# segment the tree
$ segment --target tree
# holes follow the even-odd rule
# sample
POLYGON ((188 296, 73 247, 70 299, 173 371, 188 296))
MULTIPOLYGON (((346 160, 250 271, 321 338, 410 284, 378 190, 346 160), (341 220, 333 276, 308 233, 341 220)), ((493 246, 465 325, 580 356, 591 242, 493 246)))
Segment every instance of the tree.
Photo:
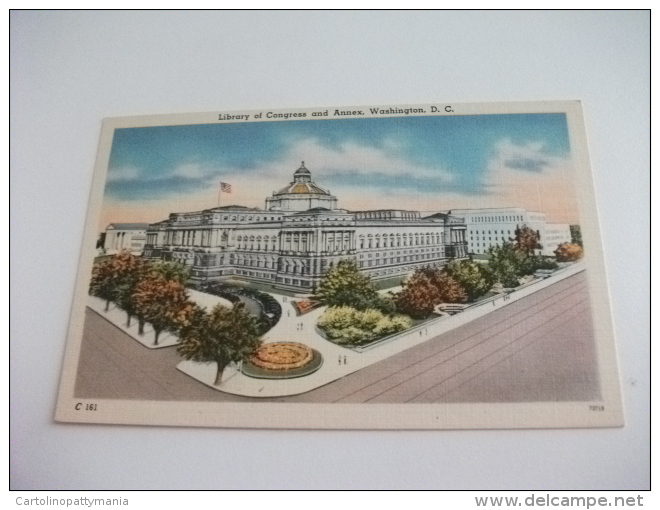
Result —
POLYGON ((490 290, 494 282, 493 276, 485 269, 483 265, 470 260, 457 261, 455 260, 449 263, 446 268, 447 272, 463 289, 467 295, 468 300, 472 301, 485 294, 490 290))
POLYGON ((149 265, 147 261, 139 257, 134 256, 129 252, 124 250, 115 255, 95 264, 92 271, 92 277, 90 283, 90 294, 106 300, 105 310, 109 310, 109 303, 113 301, 128 314, 127 325, 130 325, 130 319, 134 312, 132 297, 137 282, 143 277, 147 270, 149 265))
MULTIPOLYGON (((135 291, 140 281, 147 276, 150 266, 149 262, 142 258, 133 255, 127 251, 123 251, 113 257, 114 267, 116 278, 115 301, 119 307, 127 313, 127 326, 130 326, 132 316, 136 314, 135 291)), ((140 332, 143 328, 143 321, 140 321, 140 332)))
POLYGON ((443 270, 422 269, 415 271, 405 283, 402 290, 396 297, 396 304, 399 311, 418 319, 424 319, 431 315, 436 305, 443 303, 464 303, 468 297, 460 284, 443 270))
POLYGON ((190 268, 181 263, 169 261, 159 261, 151 263, 151 269, 164 278, 168 280, 173 280, 185 285, 190 277, 190 268))
POLYGON ((505 287, 515 287, 519 285, 518 278, 525 274, 525 261, 527 257, 525 253, 517 249, 512 243, 504 243, 500 246, 491 246, 487 252, 489 259, 487 270, 492 276, 493 280, 499 282, 505 287))
POLYGON ((576 244, 567 243, 563 243, 554 251, 556 258, 558 262, 570 262, 579 260, 583 255, 583 248, 576 244))
POLYGON ((152 273, 143 279, 137 284, 134 295, 136 313, 140 319, 150 322, 155 332, 154 345, 158 345, 158 339, 161 332, 166 329, 176 332, 186 324, 195 305, 189 300, 187 289, 179 282, 165 279, 160 275, 152 273))
POLYGON ((581 247, 583 247, 581 229, 580 225, 570 225, 569 227, 571 235, 571 242, 572 244, 576 244, 581 247))
POLYGON ((114 300, 116 296, 117 283, 114 262, 112 257, 103 260, 94 264, 91 277, 89 293, 93 296, 97 297, 106 301, 105 311, 108 311, 110 302, 114 300))
POLYGON ((180 335, 181 342, 176 351, 185 359, 205 363, 215 362, 218 366, 214 385, 220 385, 224 370, 229 363, 244 361, 262 344, 258 333, 256 321, 253 316, 248 313, 243 303, 239 301, 230 309, 217 304, 209 314, 197 307, 194 308, 186 325, 181 329, 180 335))
POLYGON ((420 270, 429 277, 432 283, 438 290, 440 294, 440 303, 463 303, 467 301, 467 296, 461 285, 444 270, 431 269, 429 268, 420 270))
POLYGON ((415 271, 409 279, 404 284, 402 291, 397 294, 396 301, 397 310, 416 319, 424 319, 430 316, 434 309, 435 305, 441 302, 440 292, 428 276, 420 271, 415 271))
POLYGON ((329 306, 349 306, 359 310, 378 309, 386 313, 393 313, 393 306, 387 299, 380 296, 368 277, 360 272, 354 261, 345 259, 339 261, 336 266, 327 271, 316 292, 315 300, 329 306))
POLYGON ((515 233, 515 247, 526 255, 532 255, 536 249, 542 249, 542 245, 540 243, 540 237, 539 232, 532 229, 523 224, 521 227, 516 228, 515 233))

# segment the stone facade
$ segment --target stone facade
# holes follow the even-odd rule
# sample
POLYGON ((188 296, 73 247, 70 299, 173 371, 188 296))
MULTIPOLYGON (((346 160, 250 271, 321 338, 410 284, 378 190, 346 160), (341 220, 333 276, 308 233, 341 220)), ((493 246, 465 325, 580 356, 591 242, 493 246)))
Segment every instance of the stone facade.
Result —
POLYGON ((453 209, 450 213, 463 217, 467 228, 466 239, 468 243, 468 252, 474 254, 485 254, 490 247, 500 245, 515 238, 515 230, 525 225, 538 233, 542 250, 537 250, 537 254, 551 256, 558 245, 571 240, 569 225, 565 224, 552 224, 546 223, 546 217, 544 213, 528 211, 522 208, 515 208, 453 209))
POLYGON ((169 219, 151 225, 147 232, 147 242, 144 253, 149 258, 178 261, 191 267, 193 279, 199 282, 223 279, 229 277, 264 283, 279 288, 305 293, 313 292, 326 271, 342 259, 354 259, 360 269, 375 280, 402 277, 414 269, 425 267, 442 267, 452 258, 467 257, 464 219, 440 213, 423 219, 419 212, 398 210, 350 211, 337 208, 337 198, 311 181, 311 174, 304 164, 294 173, 294 182, 266 199, 265 209, 230 206, 219 207, 197 212, 170 214, 169 219))
POLYGON ((149 223, 111 223, 106 229, 103 247, 105 254, 115 254, 122 250, 127 250, 136 255, 142 254, 146 241, 146 233, 149 223))

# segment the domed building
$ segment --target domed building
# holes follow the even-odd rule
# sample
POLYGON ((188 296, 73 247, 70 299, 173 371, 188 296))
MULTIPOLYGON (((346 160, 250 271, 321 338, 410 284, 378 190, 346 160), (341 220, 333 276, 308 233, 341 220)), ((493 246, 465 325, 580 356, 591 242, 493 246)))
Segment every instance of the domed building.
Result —
POLYGON ((144 253, 146 258, 176 261, 190 266, 193 280, 201 283, 216 280, 237 279, 255 282, 308 295, 315 290, 326 272, 342 259, 352 259, 362 271, 376 281, 385 280, 394 287, 412 270, 428 267, 443 267, 451 258, 463 258, 467 256, 464 219, 447 214, 439 214, 423 219, 418 211, 387 209, 364 211, 349 211, 338 208, 337 198, 312 181, 312 175, 303 163, 293 174, 293 182, 268 197, 264 209, 235 205, 211 208, 203 211, 170 214, 169 219, 149 225, 144 253))
POLYGON ((273 193, 271 197, 266 198, 266 210, 272 211, 299 212, 321 207, 327 209, 333 210, 337 208, 337 198, 313 182, 311 176, 311 172, 305 167, 304 160, 300 167, 294 172, 294 181, 287 186, 273 193))

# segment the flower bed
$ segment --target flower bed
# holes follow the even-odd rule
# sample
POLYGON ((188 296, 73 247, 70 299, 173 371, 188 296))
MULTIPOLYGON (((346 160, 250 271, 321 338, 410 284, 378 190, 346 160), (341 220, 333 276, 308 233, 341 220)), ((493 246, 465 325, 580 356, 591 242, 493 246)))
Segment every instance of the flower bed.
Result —
POLYGON ((303 344, 291 342, 279 342, 262 345, 250 358, 250 362, 260 368, 271 370, 288 370, 302 367, 311 362, 313 356, 312 349, 303 344))
POLYGON ((297 315, 303 315, 317 308, 321 305, 318 301, 305 300, 301 300, 299 301, 291 301, 296 311, 297 315))
POLYGON ((317 351, 299 343, 289 342, 277 342, 263 345, 247 360, 242 365, 241 370, 244 375, 251 377, 263 379, 287 379, 305 376, 313 373, 319 369, 323 362, 322 355, 317 351))

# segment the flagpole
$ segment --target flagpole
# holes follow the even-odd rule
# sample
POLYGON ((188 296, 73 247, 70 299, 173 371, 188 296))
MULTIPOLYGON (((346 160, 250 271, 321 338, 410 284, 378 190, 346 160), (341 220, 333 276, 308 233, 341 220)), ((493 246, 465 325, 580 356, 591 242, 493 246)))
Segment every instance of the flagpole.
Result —
POLYGON ((222 192, 231 193, 231 185, 227 183, 223 183, 222 180, 220 183, 218 195, 218 204, 217 206, 219 209, 221 201, 221 196, 222 192))

